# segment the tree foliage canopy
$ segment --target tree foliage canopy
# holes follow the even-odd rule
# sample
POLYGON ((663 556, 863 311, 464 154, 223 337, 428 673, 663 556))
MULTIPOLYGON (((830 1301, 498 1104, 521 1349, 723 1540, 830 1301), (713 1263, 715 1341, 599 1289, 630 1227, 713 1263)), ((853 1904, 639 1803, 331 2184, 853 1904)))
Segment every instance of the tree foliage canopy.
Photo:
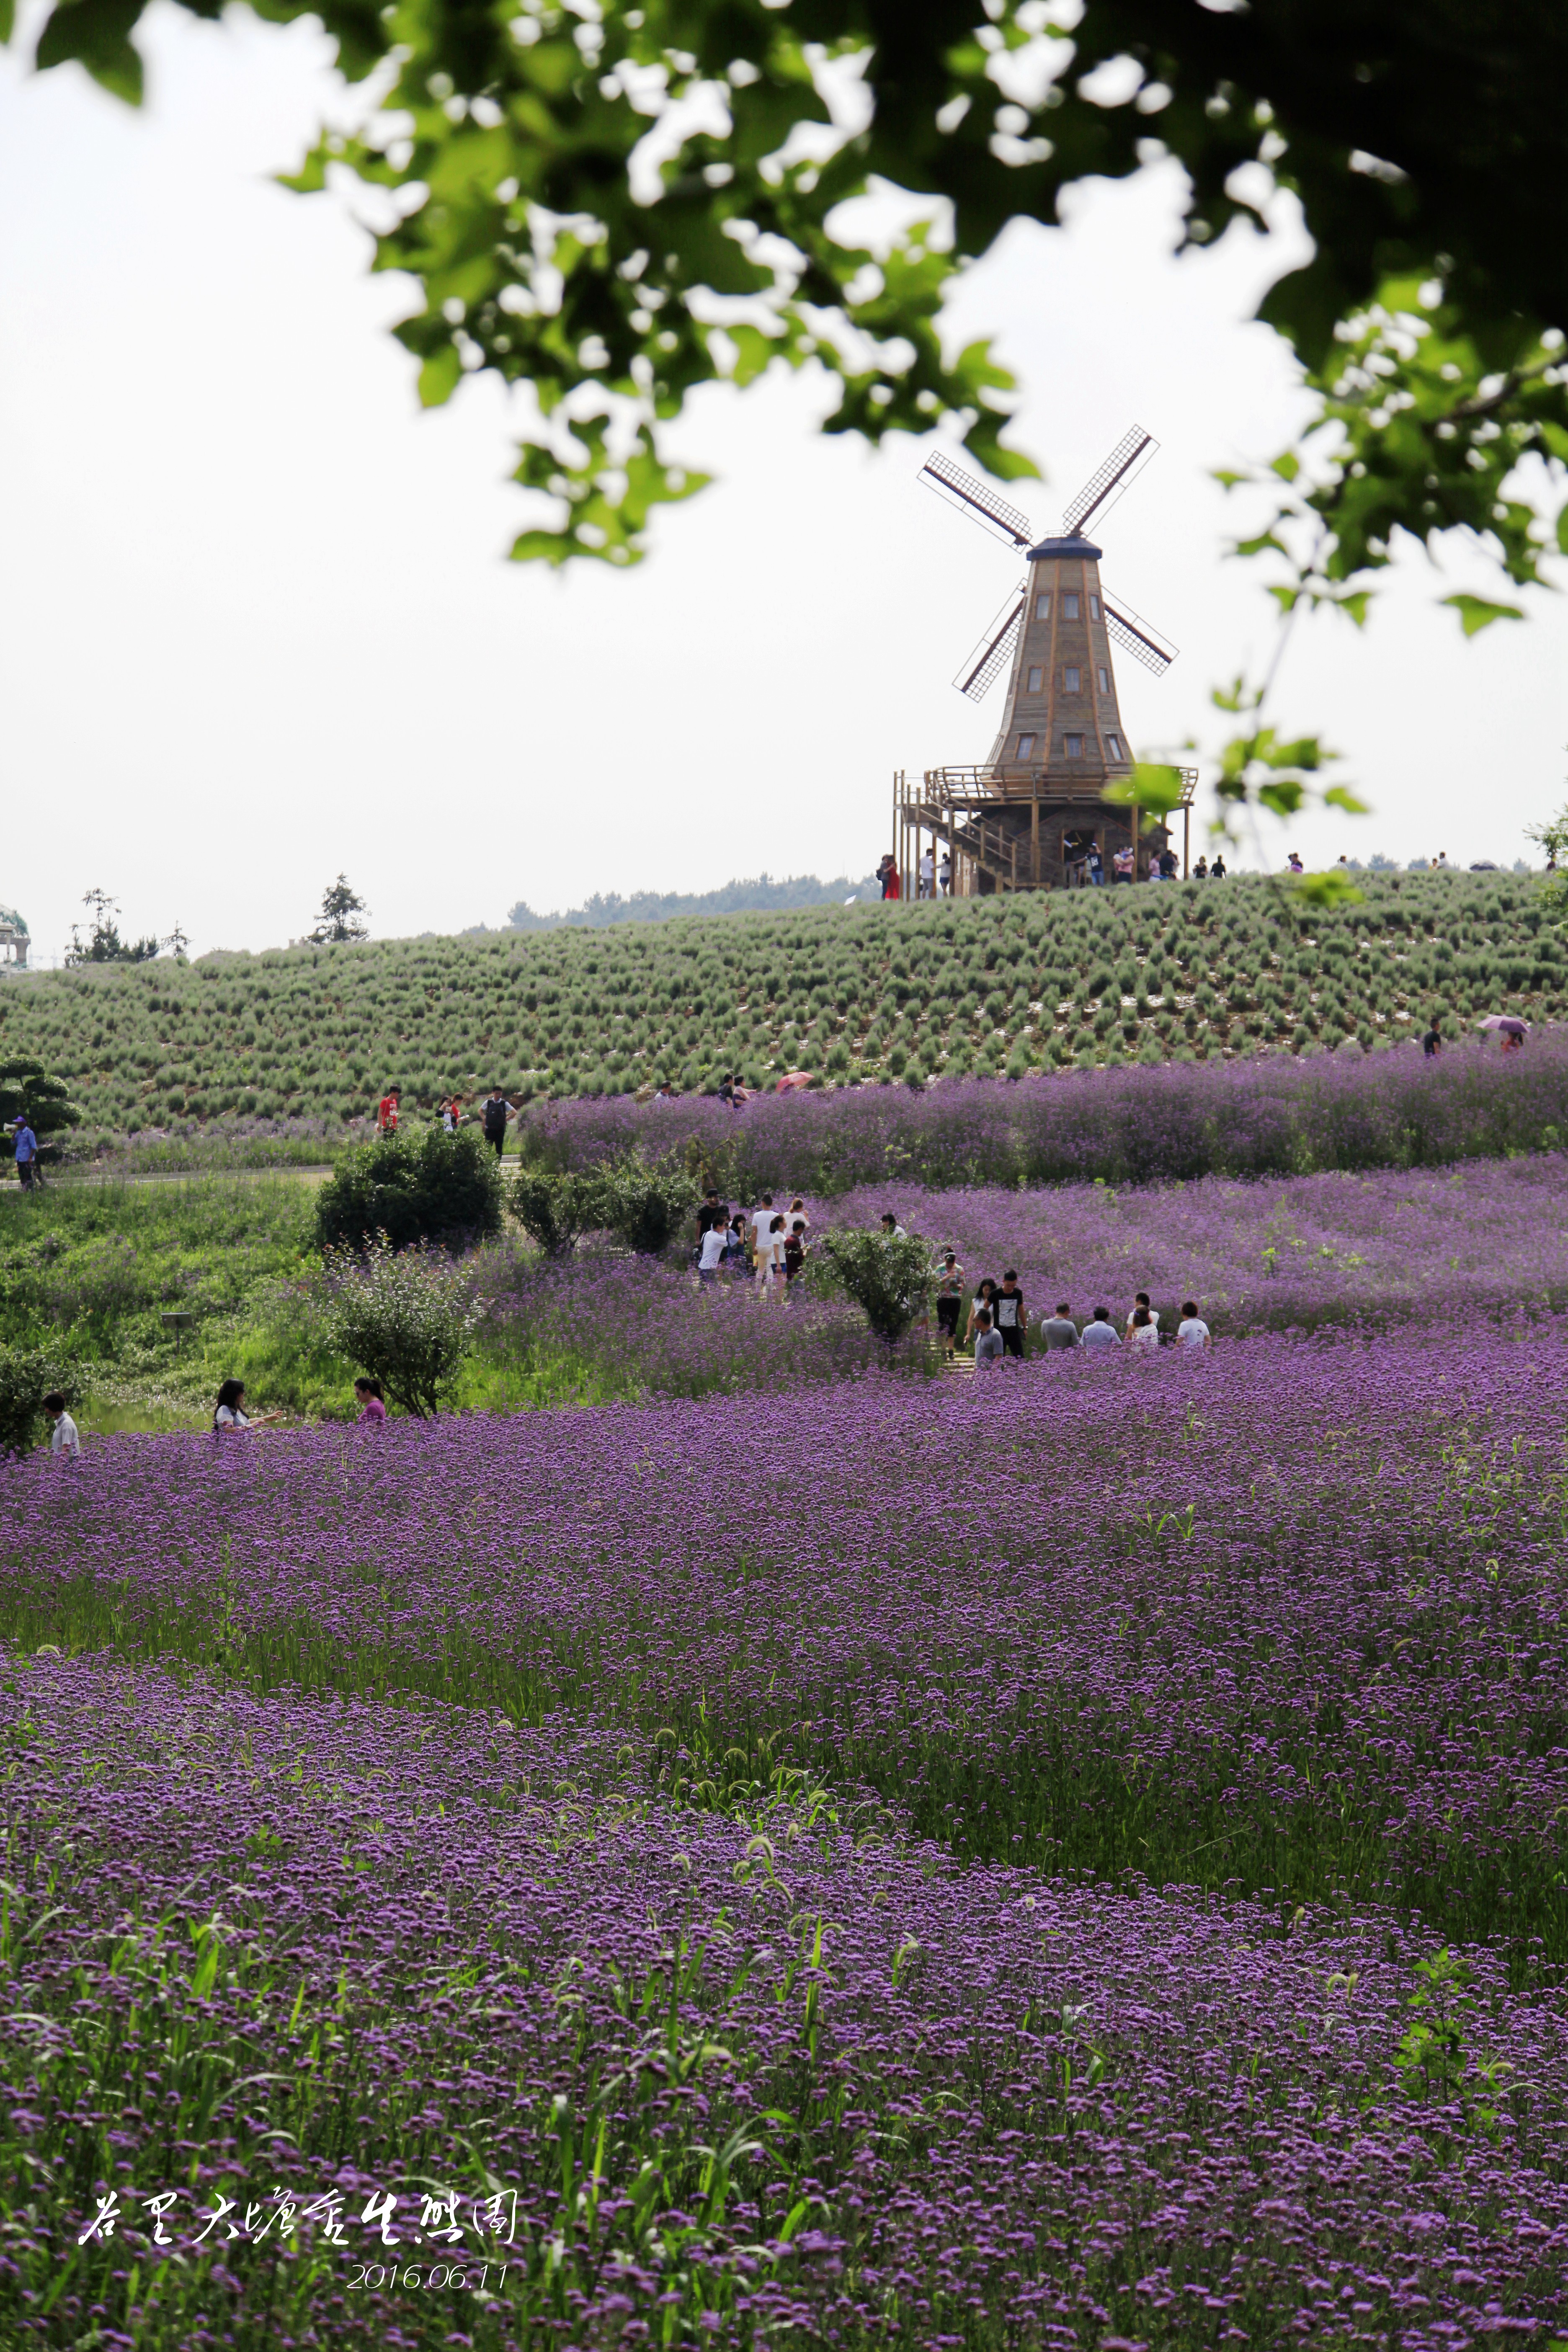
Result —
MULTIPOLYGON (((374 266, 409 273, 423 300, 395 331, 420 361, 422 399, 443 403, 467 373, 490 369, 538 395, 517 479, 556 499, 555 519, 518 537, 519 557, 637 559, 651 509, 701 487, 663 455, 659 432, 702 382, 752 383, 773 362, 821 363, 838 383, 827 432, 958 431, 977 463, 1006 478, 1036 468, 1002 441, 1010 381, 981 341, 950 352, 939 318, 952 278, 1019 216, 1055 221, 1064 190, 1089 176, 1124 177, 1171 155, 1188 173, 1184 238, 1201 245, 1293 192, 1316 245, 1310 259, 1273 285, 1260 313, 1291 340, 1320 404, 1307 457, 1284 452, 1272 478, 1290 487, 1276 522, 1243 546, 1285 558, 1283 597, 1342 602, 1356 619, 1394 532, 1479 531, 1516 583, 1536 579, 1542 548, 1568 542, 1554 495, 1502 490, 1521 456, 1568 459, 1566 247, 1550 230, 1568 173, 1568 17, 1556 0, 1514 0, 1506 12, 1458 0, 1084 0, 1079 13, 1039 0, 517 0, 486 8, 444 0, 256 0, 265 18, 320 17, 351 80, 384 68, 385 97, 353 137, 327 134, 290 184, 317 190, 334 166, 391 197, 374 266), (847 234, 840 207, 884 185, 911 194, 921 215, 874 252, 847 234)), ((58 0, 37 43, 40 67, 77 57, 110 90, 139 98, 138 0, 58 0)), ((1515 608, 1456 599, 1468 631, 1515 608)), ((216 16, 222 0, 184 0, 197 16, 216 16)))

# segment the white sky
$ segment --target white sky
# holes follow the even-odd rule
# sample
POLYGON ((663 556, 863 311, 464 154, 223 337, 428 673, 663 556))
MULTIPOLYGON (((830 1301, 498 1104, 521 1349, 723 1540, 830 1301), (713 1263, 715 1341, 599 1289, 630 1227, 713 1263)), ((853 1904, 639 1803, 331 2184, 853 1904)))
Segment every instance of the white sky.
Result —
MULTIPOLYGON (((631 573, 578 567, 565 580, 502 560, 527 503, 510 484, 506 396, 490 382, 469 383, 444 412, 417 411, 413 362, 382 330, 408 302, 398 281, 366 275, 367 242, 334 195, 301 200, 268 180, 297 162, 336 88, 319 34, 163 10, 149 20, 149 103, 132 113, 69 68, 31 79, 0 54, 0 758, 5 795, 0 897, 25 912, 41 961, 59 954, 87 887, 108 888, 132 933, 184 926, 196 947, 274 945, 307 928, 324 884, 344 867, 383 935, 500 922, 516 898, 550 909, 599 889, 706 888, 744 873, 866 873, 887 844, 890 772, 984 757, 1001 703, 966 704, 948 681, 1014 582, 1016 559, 913 484, 923 446, 816 438, 825 387, 805 379, 702 395, 681 429, 682 454, 722 478, 658 521, 656 553, 631 573)), ((1270 268, 1255 237, 1174 263, 1171 178, 1084 192, 1067 231, 1018 227, 960 297, 955 333, 994 332, 1026 394, 1015 435, 1051 477, 1012 494, 1044 527, 1132 420, 1162 440, 1162 455, 1104 525, 1107 582, 1183 648, 1163 682, 1122 664, 1122 707, 1141 752, 1224 740, 1209 687, 1268 658, 1275 624, 1255 567, 1221 561, 1240 520, 1207 472, 1283 446, 1297 395, 1284 347, 1244 318, 1270 268)), ((1531 625, 1500 625, 1468 646, 1433 599, 1457 586, 1499 593, 1480 555, 1456 548, 1443 581, 1416 555, 1379 599, 1364 635, 1326 616, 1301 625, 1288 653, 1272 715, 1337 743, 1374 817, 1308 821, 1293 833, 1310 862, 1373 852, 1513 861, 1524 826, 1562 801, 1568 603, 1534 595, 1531 625)))

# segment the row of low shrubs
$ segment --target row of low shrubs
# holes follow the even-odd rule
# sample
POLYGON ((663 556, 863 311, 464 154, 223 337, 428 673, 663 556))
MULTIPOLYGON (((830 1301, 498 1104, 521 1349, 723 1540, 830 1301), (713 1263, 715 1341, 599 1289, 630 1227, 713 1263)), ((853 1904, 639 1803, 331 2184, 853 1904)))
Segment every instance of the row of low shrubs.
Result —
POLYGON ((1459 1023, 1503 1008, 1559 1019, 1568 1008, 1568 957, 1561 901, 1528 877, 1447 874, 1367 878, 1364 904, 1310 911, 1264 880, 837 908, 476 940, 371 942, 275 954, 25 975, 0 990, 0 1055, 29 1053, 65 1073, 92 1127, 127 1131, 198 1118, 232 1123, 362 1117, 393 1079, 412 1107, 500 1080, 513 1095, 598 1093, 668 1076, 689 1087, 739 1068, 753 1082, 794 1066, 826 1076, 966 1069, 1215 1052, 1230 1045, 1386 1035, 1436 1013, 1459 1023))
POLYGON ((421 1133, 380 1137, 342 1155, 316 1199, 316 1239, 322 1251, 360 1251, 383 1239, 395 1253, 423 1243, 458 1251, 498 1234, 507 1210, 546 1254, 566 1255, 585 1232, 607 1232, 638 1253, 662 1254, 697 1211, 699 1189, 690 1172, 678 1164, 654 1165, 630 1148, 579 1171, 525 1167, 510 1183, 503 1182, 497 1154, 474 1135, 432 1128, 421 1133))

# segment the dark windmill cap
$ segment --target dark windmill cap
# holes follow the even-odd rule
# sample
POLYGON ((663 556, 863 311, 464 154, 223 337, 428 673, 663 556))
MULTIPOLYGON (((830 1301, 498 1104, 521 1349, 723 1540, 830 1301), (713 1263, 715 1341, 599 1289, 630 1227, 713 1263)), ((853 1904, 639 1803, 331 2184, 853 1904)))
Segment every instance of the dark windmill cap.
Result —
POLYGON ((1047 539, 1028 550, 1027 560, 1032 562, 1043 560, 1062 559, 1079 559, 1101 560, 1103 550, 1082 537, 1075 534, 1064 537, 1047 539))

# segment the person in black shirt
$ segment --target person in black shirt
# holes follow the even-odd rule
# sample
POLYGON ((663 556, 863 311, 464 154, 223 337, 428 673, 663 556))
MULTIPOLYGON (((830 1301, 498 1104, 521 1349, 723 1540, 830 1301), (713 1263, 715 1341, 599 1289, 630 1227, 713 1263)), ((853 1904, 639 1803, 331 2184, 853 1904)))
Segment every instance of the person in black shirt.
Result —
POLYGON ((1005 1275, 1002 1286, 994 1302, 994 1323, 1001 1335, 1005 1351, 1008 1356, 1021 1358, 1026 1354, 1025 1342, 1027 1328, 1027 1315, 1016 1270, 1009 1269, 1005 1275))
POLYGON ((499 1159, 503 1153, 510 1105, 500 1086, 492 1088, 483 1107, 483 1129, 486 1141, 493 1147, 499 1159))

